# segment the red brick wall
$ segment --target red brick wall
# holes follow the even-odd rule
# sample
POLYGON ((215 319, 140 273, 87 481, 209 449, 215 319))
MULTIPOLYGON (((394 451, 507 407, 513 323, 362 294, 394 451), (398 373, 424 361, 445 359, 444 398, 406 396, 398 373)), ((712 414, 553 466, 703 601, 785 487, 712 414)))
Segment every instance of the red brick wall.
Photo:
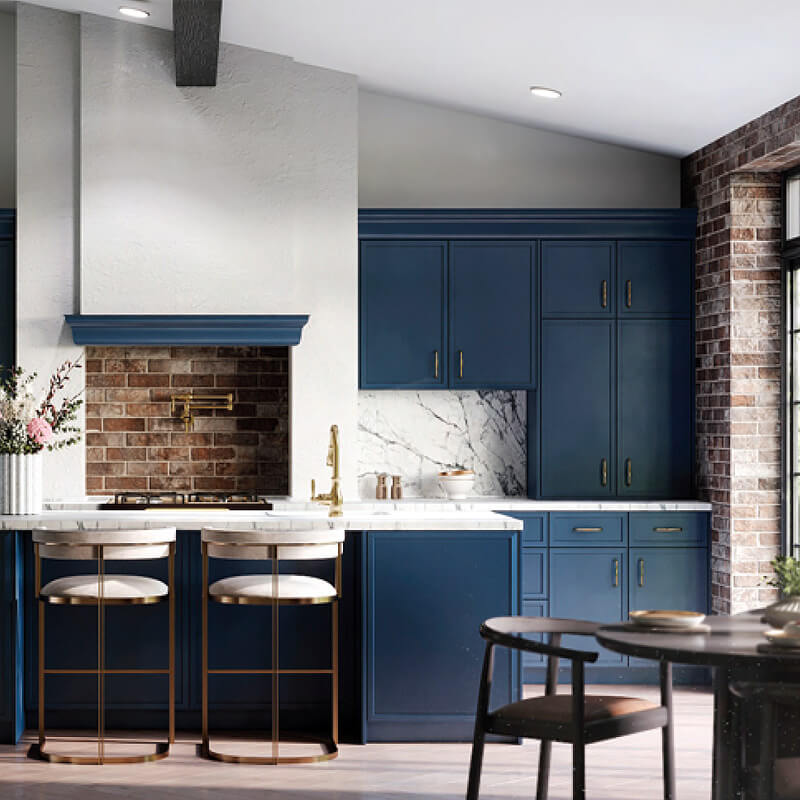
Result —
POLYGON ((696 269, 697 449, 700 496, 712 502, 712 598, 715 611, 735 612, 767 603, 775 593, 762 585, 762 577, 769 572, 769 561, 779 552, 781 531, 780 482, 780 352, 781 348, 780 197, 780 170, 800 162, 800 98, 796 98, 686 157, 682 165, 683 206, 698 208, 696 269))
POLYGON ((87 347, 86 354, 87 492, 91 494, 144 491, 257 491, 267 494, 288 494, 288 348, 242 347, 87 347), (199 411, 191 431, 187 433, 180 418, 170 415, 170 396, 192 390, 196 393, 234 393, 234 411, 199 411))

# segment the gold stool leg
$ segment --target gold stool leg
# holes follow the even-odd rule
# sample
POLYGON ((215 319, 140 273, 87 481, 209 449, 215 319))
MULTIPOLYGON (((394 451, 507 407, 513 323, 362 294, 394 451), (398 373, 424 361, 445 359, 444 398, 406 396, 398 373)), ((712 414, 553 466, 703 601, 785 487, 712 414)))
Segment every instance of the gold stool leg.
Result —
POLYGON ((202 542, 202 630, 201 634, 202 640, 202 686, 201 749, 202 756, 208 757, 209 751, 208 706, 208 560, 207 543, 202 542))
POLYGON ((35 546, 35 588, 38 607, 38 733, 39 749, 43 748, 45 741, 45 694, 44 690, 45 676, 45 646, 44 642, 45 624, 45 612, 44 603, 40 595, 41 585, 41 562, 38 542, 35 546))
POLYGON ((279 563, 278 558, 278 548, 274 547, 272 554, 272 600, 271 604, 272 612, 272 757, 277 761, 279 757, 279 641, 278 635, 279 615, 278 580, 279 563))
POLYGON ((175 598, 174 575, 175 549, 175 542, 171 542, 169 549, 168 586, 169 596, 169 706, 168 712, 169 716, 169 730, 168 739, 169 745, 173 745, 175 740, 175 598))
POLYGON ((105 720, 104 713, 104 668, 105 664, 104 621, 104 560, 103 547, 101 544, 98 548, 98 676, 98 760, 100 765, 104 763, 104 724, 105 720))

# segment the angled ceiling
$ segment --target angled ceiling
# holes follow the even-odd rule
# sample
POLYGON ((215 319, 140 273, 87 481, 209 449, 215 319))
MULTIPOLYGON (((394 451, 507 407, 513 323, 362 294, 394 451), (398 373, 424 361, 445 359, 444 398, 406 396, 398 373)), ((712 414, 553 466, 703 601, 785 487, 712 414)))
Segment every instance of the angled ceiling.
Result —
MULTIPOLYGON (((796 67, 800 4, 788 0, 762 0, 757 5, 741 0, 681 0, 658 4, 632 0, 560 0, 553 2, 522 0, 224 0, 222 19, 222 41, 292 56, 298 61, 358 74, 362 87, 539 127, 678 156, 685 155, 800 93, 796 67), (553 86, 564 93, 557 102, 531 98, 529 85, 553 86)), ((150 24, 171 28, 171 0, 33 0, 39 5, 118 17, 117 6, 126 4, 151 10, 150 24)))

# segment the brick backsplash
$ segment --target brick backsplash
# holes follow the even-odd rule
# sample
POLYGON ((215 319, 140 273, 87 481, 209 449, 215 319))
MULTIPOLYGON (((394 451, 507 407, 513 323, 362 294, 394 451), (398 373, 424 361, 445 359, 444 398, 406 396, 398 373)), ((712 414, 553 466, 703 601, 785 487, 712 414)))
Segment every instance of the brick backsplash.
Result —
POLYGON ((86 489, 89 494, 146 491, 256 491, 268 494, 288 494, 288 348, 260 347, 86 347, 86 489), (191 390, 197 393, 234 393, 234 411, 198 411, 191 431, 187 433, 181 420, 170 414, 170 395, 191 390))
POLYGON ((765 587, 762 578, 770 572, 769 561, 780 552, 781 528, 781 233, 780 172, 800 162, 800 98, 796 98, 686 157, 682 164, 682 205, 698 209, 696 268, 696 329, 697 453, 700 496, 712 502, 712 601, 715 612, 736 612, 763 605, 774 597, 774 590, 765 587))

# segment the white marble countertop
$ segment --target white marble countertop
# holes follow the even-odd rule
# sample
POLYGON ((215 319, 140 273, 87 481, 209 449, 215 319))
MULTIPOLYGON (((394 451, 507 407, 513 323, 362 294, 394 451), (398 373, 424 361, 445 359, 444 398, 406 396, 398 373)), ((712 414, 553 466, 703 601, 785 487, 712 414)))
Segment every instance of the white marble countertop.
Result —
POLYGON ((465 511, 451 509, 426 511, 381 509, 377 511, 347 508, 342 518, 328 518, 326 509, 317 506, 313 509, 295 508, 271 511, 192 510, 102 511, 90 508, 83 510, 50 510, 38 515, 0 515, 0 530, 22 531, 42 527, 61 530, 78 529, 82 530, 101 529, 112 530, 175 527, 181 530, 198 530, 204 527, 229 529, 294 530, 321 530, 333 528, 356 530, 521 530, 522 522, 487 510, 465 511))
MULTIPOLYGON (((377 512, 406 514, 411 513, 486 513, 495 511, 542 512, 558 511, 569 512, 635 512, 640 511, 673 512, 711 511, 711 503, 696 500, 534 500, 522 497, 498 497, 480 496, 463 500, 453 501, 442 498, 408 498, 398 501, 358 500, 345 502, 344 507, 346 516, 369 514, 377 512)), ((96 511, 98 504, 114 498, 98 496, 48 501, 44 505, 50 510, 96 511)), ((268 497, 275 511, 320 511, 320 505, 308 501, 283 496, 279 497, 268 497)), ((180 511, 181 516, 194 512, 180 511)), ((241 514, 247 512, 224 512, 241 514)))

